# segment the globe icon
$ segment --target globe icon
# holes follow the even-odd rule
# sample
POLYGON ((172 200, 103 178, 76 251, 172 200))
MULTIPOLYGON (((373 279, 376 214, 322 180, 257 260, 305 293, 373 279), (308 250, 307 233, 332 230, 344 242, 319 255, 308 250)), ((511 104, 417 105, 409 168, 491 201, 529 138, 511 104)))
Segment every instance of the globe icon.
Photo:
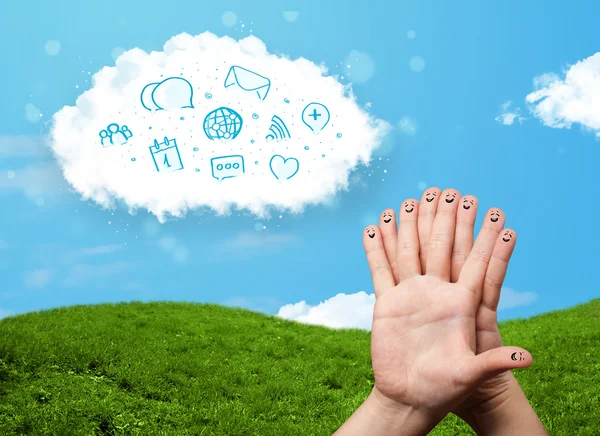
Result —
POLYGON ((212 140, 216 139, 227 140, 235 139, 240 133, 242 126, 242 119, 240 115, 232 109, 225 107, 221 107, 208 113, 204 120, 204 131, 208 138, 212 140))

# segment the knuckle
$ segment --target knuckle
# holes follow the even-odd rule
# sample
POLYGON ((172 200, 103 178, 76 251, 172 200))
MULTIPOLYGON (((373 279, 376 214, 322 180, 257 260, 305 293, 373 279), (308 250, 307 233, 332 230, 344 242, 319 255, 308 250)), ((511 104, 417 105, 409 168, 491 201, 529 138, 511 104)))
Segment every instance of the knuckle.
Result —
POLYGON ((472 252, 475 261, 483 263, 487 265, 489 264, 491 259, 491 255, 487 250, 481 249, 476 249, 472 252))
POLYGON ((485 276, 484 282, 485 286, 489 287, 495 290, 500 289, 503 283, 503 281, 496 277, 488 275, 485 276))
POLYGON ((400 254, 411 253, 415 251, 415 244, 410 241, 400 241, 397 246, 397 254, 400 254))
POLYGON ((443 233, 431 233, 429 241, 429 245, 430 249, 437 248, 444 248, 449 246, 451 242, 449 236, 443 233))

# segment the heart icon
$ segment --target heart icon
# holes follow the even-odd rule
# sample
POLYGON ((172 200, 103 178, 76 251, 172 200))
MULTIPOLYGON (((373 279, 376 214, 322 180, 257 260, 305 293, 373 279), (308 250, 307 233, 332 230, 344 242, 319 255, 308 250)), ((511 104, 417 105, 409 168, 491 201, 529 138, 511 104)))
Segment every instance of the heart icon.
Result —
POLYGON ((270 168, 274 176, 278 179, 289 179, 297 173, 299 169, 299 163, 297 159, 293 158, 289 158, 285 159, 282 155, 274 155, 270 161, 270 168))

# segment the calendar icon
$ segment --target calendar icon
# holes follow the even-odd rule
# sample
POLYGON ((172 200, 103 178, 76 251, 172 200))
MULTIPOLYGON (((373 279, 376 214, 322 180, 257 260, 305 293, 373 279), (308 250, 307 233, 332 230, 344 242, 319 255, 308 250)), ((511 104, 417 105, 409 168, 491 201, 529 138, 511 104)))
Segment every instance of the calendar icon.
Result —
POLYGON ((176 141, 176 139, 169 140, 166 136, 161 144, 155 138, 153 146, 149 147, 156 168, 158 172, 171 172, 183 169, 183 165, 181 159, 176 141))

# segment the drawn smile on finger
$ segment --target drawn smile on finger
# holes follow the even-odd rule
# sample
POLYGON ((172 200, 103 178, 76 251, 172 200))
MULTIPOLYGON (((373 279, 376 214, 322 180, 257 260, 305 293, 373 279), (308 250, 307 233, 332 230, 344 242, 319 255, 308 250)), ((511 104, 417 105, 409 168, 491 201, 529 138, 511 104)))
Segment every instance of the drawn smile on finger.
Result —
POLYGON ((376 233, 374 228, 370 227, 371 228, 367 228, 366 231, 366 232, 370 239, 374 238, 376 233))
POLYGON ((437 194, 435 191, 431 191, 433 192, 426 192, 426 196, 425 198, 427 202, 431 202, 436 198, 437 194))
POLYGON ((404 208, 405 212, 410 213, 414 211, 415 206, 415 202, 412 200, 404 203, 404 208))
POLYGON ((393 217, 393 216, 391 212, 384 212, 382 217, 383 217, 384 224, 385 223, 390 223, 393 217))
POLYGON ((463 207, 465 210, 469 210, 474 204, 474 202, 472 199, 464 198, 463 201, 463 207))
POLYGON ((502 240, 505 242, 510 242, 512 239, 514 235, 513 232, 509 231, 506 231, 503 235, 502 240))
POLYGON ((499 211, 497 210, 492 210, 490 216, 490 221, 494 222, 494 223, 498 221, 500 217, 499 211))
POLYGON ((456 196, 456 193, 452 192, 448 192, 445 197, 446 204, 447 203, 451 203, 455 200, 456 196))

